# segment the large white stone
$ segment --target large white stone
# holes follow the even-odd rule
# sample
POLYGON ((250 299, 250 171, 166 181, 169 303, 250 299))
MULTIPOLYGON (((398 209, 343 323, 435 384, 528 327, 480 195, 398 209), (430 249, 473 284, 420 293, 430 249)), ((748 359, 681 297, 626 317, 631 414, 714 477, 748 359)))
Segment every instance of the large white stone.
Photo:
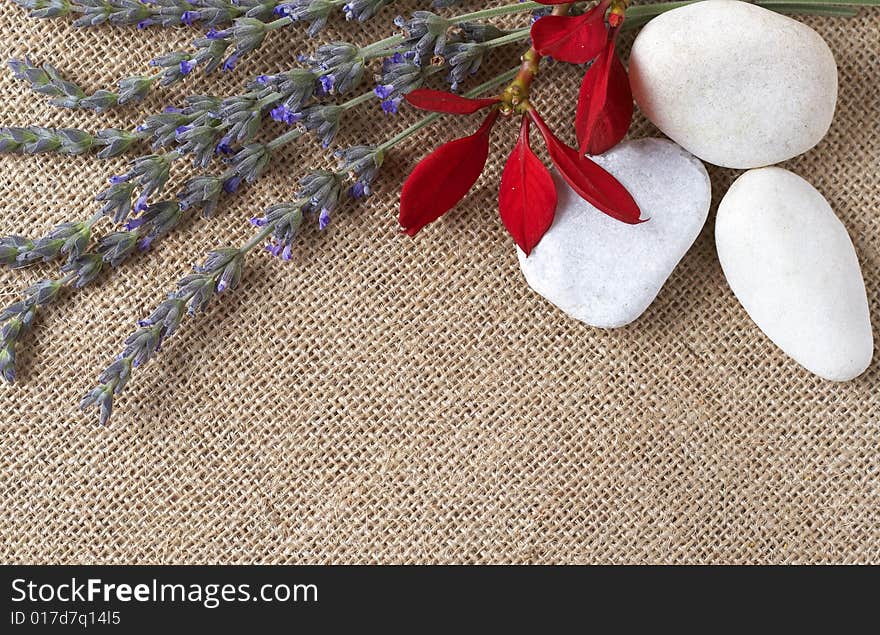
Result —
POLYGON ((706 220, 711 198, 710 179, 701 162, 672 142, 661 139, 642 139, 622 143, 594 160, 615 176, 630 192, 648 221, 637 225, 628 225, 607 216, 582 199, 555 173, 558 201, 556 216, 551 227, 529 256, 518 250, 520 267, 528 283, 533 289, 572 317, 597 327, 609 328, 623 326, 640 316, 654 299, 670 274, 697 237, 706 220))
POLYGON ((749 315, 767 336, 785 352, 810 371, 828 380, 845 381, 860 375, 870 363, 873 351, 873 340, 865 287, 854 248, 845 228, 821 194, 801 177, 781 168, 769 167, 747 172, 737 179, 721 202, 716 219, 715 233, 718 256, 729 285, 749 315))
POLYGON ((732 168, 753 168, 777 163, 808 151, 822 139, 831 125, 837 98, 837 69, 832 52, 819 34, 798 21, 763 8, 734 0, 706 0, 661 14, 643 28, 633 44, 629 65, 633 94, 642 112, 663 132, 693 154, 710 163, 732 168))

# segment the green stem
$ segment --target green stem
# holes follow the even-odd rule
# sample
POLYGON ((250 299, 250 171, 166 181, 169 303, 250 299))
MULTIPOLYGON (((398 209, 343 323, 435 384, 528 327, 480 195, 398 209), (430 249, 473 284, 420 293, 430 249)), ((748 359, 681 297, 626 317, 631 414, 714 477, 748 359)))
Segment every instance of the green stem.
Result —
POLYGON ((304 132, 299 128, 294 128, 273 139, 266 144, 270 150, 275 150, 283 145, 299 138, 304 132))
POLYGON ((451 20, 454 24, 460 24, 464 22, 507 15, 532 11, 546 7, 541 3, 529 1, 492 8, 461 15, 456 17, 451 20))
POLYGON ((358 96, 348 100, 340 105, 343 110, 347 110, 355 107, 375 97, 375 95, 372 90, 358 96))
POLYGON ((530 27, 527 27, 513 31, 507 35, 497 38, 485 42, 485 46, 490 49, 506 45, 511 43, 520 42, 528 38, 530 33, 530 27))
POLYGON ((368 45, 360 50, 359 56, 365 59, 369 59, 383 56, 396 46, 404 41, 404 36, 397 34, 368 45))
POLYGON ((293 19, 289 17, 283 17, 266 24, 266 31, 272 31, 284 27, 292 23, 293 19))

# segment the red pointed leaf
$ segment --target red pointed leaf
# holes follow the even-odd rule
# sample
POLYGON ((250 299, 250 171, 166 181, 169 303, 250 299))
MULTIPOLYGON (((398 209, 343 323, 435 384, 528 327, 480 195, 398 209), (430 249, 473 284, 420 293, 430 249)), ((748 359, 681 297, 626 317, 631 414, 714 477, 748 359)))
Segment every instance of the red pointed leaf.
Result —
POLYGON ((575 126, 580 146, 581 154, 601 154, 619 143, 628 131, 633 116, 633 99, 626 69, 614 49, 614 40, 612 35, 605 53, 594 62, 585 75, 580 90, 575 126))
POLYGON ((601 3, 583 15, 574 17, 566 16, 545 16, 536 21, 532 27, 530 33, 534 47, 541 55, 550 56, 560 61, 578 64, 586 63, 600 54, 606 44, 606 31, 604 15, 610 2, 601 3))
POLYGON ((554 218, 557 200, 555 185, 548 170, 529 147, 529 118, 524 116, 520 136, 504 168, 499 193, 499 210, 502 221, 516 243, 528 256, 552 224, 554 218))
POLYGON ((477 111, 499 103, 499 98, 492 98, 472 99, 444 91, 422 88, 410 92, 405 95, 406 101, 417 108, 424 110, 453 114, 471 114, 477 111))
POLYGON ((471 188, 482 172, 488 156, 490 131, 498 116, 496 109, 486 119, 476 133, 444 144, 418 163, 404 183, 401 194, 399 222, 404 232, 412 237, 426 225, 437 219, 457 204, 471 188))
POLYGON ((599 210, 616 219, 629 224, 637 224, 647 219, 640 219, 641 213, 639 207, 625 187, 612 175, 590 159, 582 156, 574 149, 561 142, 533 109, 530 114, 544 137, 551 159, 565 181, 583 198, 599 210))

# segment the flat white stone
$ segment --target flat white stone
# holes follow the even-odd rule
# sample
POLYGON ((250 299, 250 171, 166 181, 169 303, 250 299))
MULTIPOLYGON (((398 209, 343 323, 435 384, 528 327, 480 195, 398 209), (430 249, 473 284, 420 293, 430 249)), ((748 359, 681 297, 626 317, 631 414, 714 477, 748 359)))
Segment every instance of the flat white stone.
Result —
POLYGON ((639 317, 651 303, 677 264, 696 239, 706 220, 711 198, 711 183, 701 162, 672 142, 662 139, 641 139, 622 143, 594 160, 611 173, 629 190, 647 221, 638 225, 629 225, 607 216, 582 199, 555 173, 558 203, 553 225, 528 257, 518 249, 520 267, 530 287, 572 317, 597 327, 610 328, 624 326, 639 317))
POLYGON ((736 180, 721 202, 716 219, 715 234, 718 256, 729 285, 749 315, 763 332, 786 353, 810 371, 828 380, 845 381, 860 375, 869 366, 873 352, 873 340, 865 287, 854 248, 845 228, 822 195, 804 179, 784 169, 769 167, 746 172, 736 180))
POLYGON ((706 0, 661 14, 646 25, 635 40, 628 63, 634 97, 642 112, 663 132, 693 154, 710 163, 732 168, 753 168, 780 162, 810 150, 826 135, 832 120, 838 95, 837 69, 833 54, 821 36, 805 24, 761 7, 734 0, 706 0))

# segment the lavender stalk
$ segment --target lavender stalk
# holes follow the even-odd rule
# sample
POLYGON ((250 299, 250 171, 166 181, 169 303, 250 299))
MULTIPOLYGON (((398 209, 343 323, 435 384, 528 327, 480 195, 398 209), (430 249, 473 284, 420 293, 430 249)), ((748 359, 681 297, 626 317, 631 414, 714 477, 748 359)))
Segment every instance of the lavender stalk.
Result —
MULTIPOLYGON (((212 250, 201 265, 194 267, 194 271, 177 282, 176 289, 145 319, 139 321, 137 329, 125 340, 123 350, 113 363, 100 374, 98 386, 87 393, 81 401, 80 408, 98 407, 100 424, 107 424, 112 413, 114 398, 122 393, 131 377, 132 371, 146 363, 159 351, 162 344, 176 333, 185 314, 193 316, 205 310, 213 297, 236 288, 240 283, 246 255, 269 238, 274 242, 266 248, 269 252, 284 259, 290 259, 293 242, 306 213, 318 214, 322 228, 329 222, 329 214, 339 205, 347 182, 352 185, 347 189, 354 199, 369 194, 369 184, 375 179, 387 151, 438 119, 438 115, 432 113, 377 147, 361 146, 340 152, 341 165, 337 171, 314 171, 303 178, 295 200, 270 206, 263 216, 250 221, 260 229, 250 240, 240 247, 225 247, 212 250)), ((466 94, 471 97, 507 82, 518 72, 518 66, 482 84, 466 94)))

